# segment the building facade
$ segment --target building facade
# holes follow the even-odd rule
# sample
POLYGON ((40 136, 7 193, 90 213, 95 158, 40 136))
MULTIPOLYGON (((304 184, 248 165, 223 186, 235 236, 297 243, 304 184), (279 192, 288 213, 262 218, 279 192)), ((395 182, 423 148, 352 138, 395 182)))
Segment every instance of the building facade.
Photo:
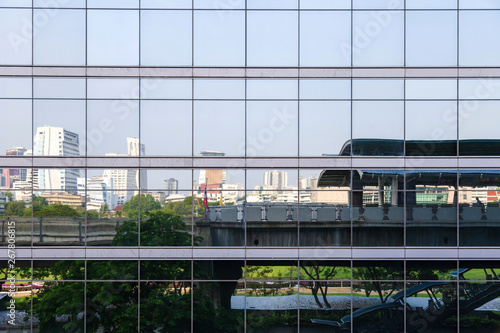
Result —
POLYGON ((15 232, 16 285, 34 292, 14 294, 16 318, 12 324, 0 319, 0 331, 21 327, 32 332, 460 332, 499 330, 500 262, 500 137, 497 130, 500 122, 500 2, 483 0, 266 0, 181 0, 169 1, 147 0, 0 0, 0 209, 4 270, 12 257, 8 234, 15 232))

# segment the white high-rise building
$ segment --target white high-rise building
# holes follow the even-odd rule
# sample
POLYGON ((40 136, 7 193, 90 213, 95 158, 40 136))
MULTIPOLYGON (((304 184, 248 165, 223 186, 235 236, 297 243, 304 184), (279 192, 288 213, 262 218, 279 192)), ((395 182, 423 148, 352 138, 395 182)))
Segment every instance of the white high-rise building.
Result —
POLYGON ((87 197, 87 201, 86 205, 88 210, 93 210, 100 211, 104 205, 108 205, 108 210, 111 210, 117 206, 117 197, 113 191, 113 179, 108 177, 100 176, 95 176, 88 179, 83 178, 78 178, 78 194, 82 195, 87 197))
MULTIPOLYGON (((140 143, 138 138, 127 138, 128 156, 132 156, 136 157, 141 156, 145 156, 145 145, 140 143)), ((140 172, 138 169, 136 172, 136 187, 139 188, 143 189, 147 189, 147 173, 145 172, 140 172)))
MULTIPOLYGON (((33 154, 36 156, 80 156, 79 145, 79 137, 76 133, 68 131, 61 127, 52 127, 47 125, 42 127, 37 127, 34 138, 33 154)), ((34 188, 38 188, 42 191, 64 190, 70 192, 77 190, 77 179, 79 176, 79 169, 39 169, 37 172, 37 178, 32 178, 34 188)))
POLYGON ((288 174, 287 172, 275 170, 275 171, 264 172, 264 185, 272 187, 277 190, 282 190, 287 188, 288 184, 288 174))

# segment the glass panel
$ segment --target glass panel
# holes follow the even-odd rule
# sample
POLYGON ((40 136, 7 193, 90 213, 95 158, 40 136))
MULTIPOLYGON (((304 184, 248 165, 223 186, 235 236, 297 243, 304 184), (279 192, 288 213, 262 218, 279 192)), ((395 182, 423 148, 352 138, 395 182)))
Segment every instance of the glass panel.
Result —
POLYGON ((85 245, 85 198, 77 194, 53 193, 49 193, 45 192, 34 192, 33 201, 33 213, 34 217, 33 230, 33 244, 36 246, 80 246, 85 245))
MULTIPOLYGON (((1 231, 1 246, 5 249, 12 243, 15 241, 15 246, 30 246, 32 238, 32 198, 31 185, 24 181, 26 187, 24 190, 20 190, 8 192, 0 191, 0 210, 3 205, 3 219, 0 223, 1 231)), ((16 182, 16 187, 21 182, 16 182)), ((6 169, 3 169, 3 173, 5 174, 6 169)), ((5 259, 5 265, 7 262, 5 259)))
POLYGON ((140 260, 140 275, 141 280, 151 280, 155 281, 175 279, 178 280, 191 280, 191 261, 185 260, 140 260))
POLYGON ((496 101, 464 101, 459 103, 459 154, 462 156, 477 156, 500 155, 500 146, 495 124, 500 118, 498 110, 500 106, 500 102, 496 101))
POLYGON ((468 170, 464 169, 459 171, 459 182, 460 190, 468 191, 473 190, 496 190, 497 187, 500 187, 498 179, 500 178, 500 170, 468 170))
POLYGON ((406 170, 406 190, 419 190, 425 191, 430 188, 443 188, 451 190, 455 190, 457 187, 457 170, 437 170, 406 170))
POLYGON ((141 79, 141 99, 192 99, 192 79, 162 79, 156 78, 154 79, 141 79))
MULTIPOLYGON (((86 317, 86 331, 93 332, 103 329, 105 331, 110 331, 114 330, 123 331, 138 331, 138 318, 139 286, 137 282, 87 282, 86 287, 86 309, 85 313, 86 317)), ((117 280, 121 276, 116 276, 117 280)))
POLYGON ((45 281, 62 280, 85 280, 85 264, 84 260, 58 260, 54 261, 50 260, 33 260, 33 280, 45 281))
POLYGON ((498 276, 500 272, 500 262, 493 260, 469 261, 464 260, 460 260, 459 266, 461 271, 460 270, 459 279, 461 280, 465 279, 471 281, 493 281, 498 280, 498 276))
POLYGON ((192 15, 191 11, 141 11, 141 65, 148 66, 190 66, 192 63, 192 15))
POLYGON ((298 89, 298 80, 268 80, 247 80, 247 99, 297 99, 298 89))
POLYGON ((0 80, 0 98, 32 98, 32 87, 31 89, 32 81, 30 78, 20 78, 2 77, 0 80))
POLYGON ((240 79, 195 79, 194 82, 194 99, 245 99, 245 81, 240 79))
POLYGON ((86 6, 86 0, 66 0, 62 1, 42 0, 34 0, 34 7, 60 8, 85 8, 86 6))
POLYGON ((457 265, 457 261, 406 261, 406 280, 422 280, 426 281, 443 280, 456 280, 457 265))
POLYGON ((384 80, 380 79, 372 80, 358 80, 354 79, 352 83, 353 84, 352 91, 353 95, 353 99, 404 99, 404 80, 384 80))
MULTIPOLYGON (((353 66, 403 66, 404 62, 404 14, 400 11, 362 11, 353 13, 354 26, 353 35, 353 66)), ((399 3, 402 7, 402 2, 399 3)))
MULTIPOLYGON (((244 332, 244 309, 232 309, 233 299, 232 295, 236 293, 237 280, 233 282, 194 282, 194 289, 193 302, 194 302, 192 318, 193 322, 193 332, 244 332)), ((244 296, 239 297, 244 298, 244 296)))
MULTIPOLYGON (((139 149, 133 149, 134 144, 138 144, 139 130, 139 103, 136 101, 114 100, 116 101, 88 101, 87 104, 87 155, 92 156, 139 156, 139 149)), ((143 145, 140 150, 145 150, 143 145)))
POLYGON ((138 260, 87 260, 87 280, 138 280, 138 260))
POLYGON ((32 3, 32 0, 0 0, 0 6, 5 7, 31 7, 32 3))
MULTIPOLYGON (((40 10, 34 10, 34 16, 35 22, 40 22, 44 21, 43 28, 37 29, 34 41, 34 65, 85 65, 86 59, 86 14, 85 10, 69 10, 51 9, 50 13, 45 9, 40 10)), ((40 27, 43 24, 39 23, 40 27)))
POLYGON ((0 48, 3 52, 0 52, 0 63, 7 65, 31 65, 32 61, 32 13, 31 9, 0 9, 0 48))
POLYGON ((139 4, 139 0, 87 0, 87 7, 90 8, 138 8, 139 4))
POLYGON ((500 80, 492 78, 488 78, 484 79, 459 79, 459 99, 474 99, 478 100, 485 99, 500 99, 500 80))
POLYGON ((297 66, 298 62, 298 16, 297 12, 264 11, 253 11, 247 13, 247 66, 297 66))
MULTIPOLYGON (((122 192, 110 190, 106 181, 103 181, 102 177, 93 177, 89 182, 87 192, 79 190, 77 194, 86 195, 87 200, 86 205, 87 222, 89 231, 94 227, 103 226, 104 230, 110 231, 107 235, 103 233, 103 242, 111 243, 115 234, 114 228, 120 225, 122 221, 117 219, 125 215, 122 208, 118 207, 117 202, 119 196, 122 192), (102 221, 104 218, 109 220, 113 217, 116 219, 112 221, 102 221)), ((96 233, 96 241, 99 241, 100 235, 96 233)), ((80 181, 81 178, 77 179, 80 181)))
POLYGON ((348 143, 351 137, 351 121, 350 102, 325 102, 316 101, 314 102, 300 102, 300 121, 299 125, 300 151, 300 156, 332 156, 341 155, 343 146, 348 143), (331 131, 333 123, 337 130, 331 131))
POLYGON ((351 62, 351 53, 349 52, 351 43, 351 37, 350 33, 351 21, 350 12, 300 12, 300 66, 350 66, 351 62))
POLYGON ((283 279, 288 280, 297 280, 299 272, 298 265, 297 261, 281 261, 277 262, 269 261, 257 261, 247 260, 244 269, 243 275, 247 281, 250 280, 279 280, 283 279))
MULTIPOLYGON (((87 173, 87 186, 89 190, 108 190, 113 189, 114 193, 117 197, 109 202, 116 203, 116 204, 122 206, 129 201, 139 187, 139 181, 144 182, 144 179, 138 177, 139 171, 138 169, 106 169, 102 170, 96 169, 89 169, 87 173)), ((116 207, 109 207, 112 209, 116 207)))
POLYGON ((299 169, 299 190, 312 190, 331 191, 335 190, 346 191, 350 189, 351 177, 351 172, 348 170, 335 170, 313 169, 299 169))
POLYGON ((204 191, 206 185, 208 186, 207 189, 232 190, 244 190, 245 180, 245 170, 241 169, 194 169, 193 188, 199 191, 204 191))
POLYGON ((247 6, 248 9, 297 9, 298 7, 298 1, 296 0, 249 0, 247 6))
POLYGON ((317 190, 315 191, 306 191, 300 192, 299 221, 300 219, 300 246, 313 246, 317 247, 332 246, 350 246, 351 242, 351 216, 350 195, 350 191, 335 191, 317 190))
POLYGON ((141 174, 147 174, 141 177, 146 177, 148 185, 148 189, 153 190, 162 190, 166 197, 173 194, 178 194, 180 190, 191 190, 193 187, 192 170, 188 169, 141 169, 141 174))
POLYGON ((247 298, 238 302, 238 308, 244 308, 246 302, 246 327, 248 331, 257 332, 263 330, 268 330, 271 321, 279 323, 280 332, 296 332, 298 319, 298 306, 297 302, 298 298, 291 296, 296 296, 298 292, 297 281, 277 280, 279 281, 265 281, 247 282, 247 298), (293 302, 286 304, 280 301, 288 298, 292 298, 293 302), (263 303, 260 296, 267 296, 266 299, 269 299, 268 304, 263 303), (282 304, 282 306, 272 307, 272 303, 282 304))
POLYGON ((457 246, 457 223, 458 219, 457 202, 457 192, 452 189, 448 186, 419 186, 419 191, 406 191, 406 246, 457 246))
POLYGON ((300 4, 300 9, 351 9, 351 1, 349 0, 338 0, 334 1, 328 0, 310 0, 306 1, 302 1, 300 4))
MULTIPOLYGON (((191 332, 191 312, 192 306, 191 301, 192 297, 191 293, 192 287, 192 282, 173 281, 157 282, 142 281, 140 284, 140 330, 152 332, 162 329, 181 332, 191 332)), ((162 273, 168 275, 168 270, 163 267, 162 273)))
POLYGON ((459 50, 460 66, 498 66, 500 63, 500 44, 498 41, 500 37, 493 32, 500 30, 500 11, 461 11, 459 21, 460 36, 459 37, 459 50))
POLYGON ((225 154, 227 156, 244 156, 245 152, 245 131, 244 127, 245 121, 245 105, 243 101, 239 102, 218 101, 216 102, 195 102, 194 107, 194 154, 204 156, 206 152, 217 152, 225 154), (224 135, 220 134, 219 129, 224 129, 224 135))
POLYGON ((404 121, 404 107, 403 102, 352 102, 353 134, 353 155, 372 156, 399 156, 403 155, 404 121))
POLYGON ((85 101, 81 100, 76 101, 64 100, 35 100, 34 105, 33 127, 34 131, 33 135, 34 139, 33 148, 34 151, 33 156, 78 156, 85 155, 86 148, 85 123, 85 101))
POLYGON ((353 9, 403 9, 404 7, 403 1, 378 0, 354 0, 353 3, 353 9))
POLYGON ((406 0, 406 8, 409 9, 457 9, 457 1, 455 0, 406 0))
POLYGON ((34 191, 39 192, 58 193, 56 194, 67 195, 67 197, 54 198, 55 201, 70 202, 77 204, 85 203, 79 198, 73 197, 77 192, 77 183, 80 179, 80 186, 78 186, 78 190, 84 189, 83 181, 85 173, 83 169, 56 169, 58 168, 45 169, 39 168, 41 169, 34 169, 36 177, 33 182, 34 191))
MULTIPOLYGON (((228 10, 241 9, 245 9, 245 1, 241 0, 221 0, 217 1, 207 0, 194 0, 194 9, 218 9, 219 11, 218 13, 222 19, 227 11, 228 10)), ((186 0, 189 1, 191 0, 186 0)))
POLYGON ((271 169, 267 170, 255 169, 248 169, 246 178, 247 182, 247 189, 252 190, 274 190, 297 189, 298 179, 298 171, 295 169, 271 169))
POLYGON ((185 101, 141 101, 141 142, 147 149, 145 153, 148 156, 192 156, 192 103, 185 101), (165 126, 169 127, 169 130, 165 130, 165 126))
MULTIPOLYGON (((396 281, 404 279, 404 266, 403 261, 382 261, 379 260, 375 261, 353 261, 353 267, 352 276, 353 280, 360 280, 365 282, 369 281, 388 281, 396 281)), ((380 294, 372 287, 368 287, 367 293, 371 291, 377 293, 380 299, 380 294)), ((386 291, 390 292, 392 288, 389 287, 385 292, 383 288, 382 289, 383 294, 386 294, 386 291)))
POLYGON ((139 99, 139 79, 90 79, 90 77, 87 81, 87 98, 92 99, 139 99))
POLYGON ((422 156, 457 156, 457 102, 452 102, 435 101, 433 102, 406 102, 406 154, 413 157, 422 156))
POLYGON ((139 18, 138 11, 94 10, 89 10, 87 14, 88 19, 87 60, 87 65, 120 66, 135 66, 139 65, 139 18))
POLYGON ((231 12, 229 11, 224 12, 222 20, 218 11, 195 11, 194 34, 194 64, 198 66, 243 66, 245 63, 245 13, 240 11, 231 12))
POLYGON ((298 150, 297 133, 298 129, 298 103, 294 102, 247 102, 247 156, 298 156, 298 150))
POLYGON ((155 8, 176 9, 191 9, 192 7, 192 0, 141 0, 141 8, 145 9, 148 8, 155 8))
POLYGON ((0 100, 0 113, 2 116, 2 122, 9 125, 4 127, 0 134, 0 155, 9 155, 13 154, 18 155, 31 155, 32 141, 32 104, 30 100, 0 100), (14 153, 9 153, 10 150, 14 153))
POLYGON ((344 79, 299 79, 300 89, 300 99, 351 99, 351 81, 344 79))
POLYGON ((73 78, 34 78, 34 98, 70 98, 81 99, 85 98, 86 94, 86 83, 85 79, 73 78))
POLYGON ((457 16, 456 11, 416 11, 407 13, 406 22, 406 62, 407 66, 457 66, 457 16))
POLYGON ((413 99, 457 99, 457 81, 449 79, 407 79, 406 82, 406 100, 413 99))
POLYGON ((53 332, 66 332, 71 331, 76 332, 80 332, 84 331, 84 322, 85 302, 85 286, 84 282, 73 282, 57 281, 53 282, 35 282, 43 287, 33 293, 33 307, 34 315, 38 320, 38 329, 53 332), (54 320, 56 316, 62 319, 58 321, 54 320))
MULTIPOLYGON (((400 302, 406 302, 406 309, 407 331, 415 331, 420 330, 424 332, 434 332, 453 333, 457 332, 457 299, 457 285, 456 281, 449 282, 441 281, 432 282, 415 281, 406 284, 406 297, 403 297, 400 302), (441 315, 446 312, 446 315, 441 315)), ((460 310, 460 319, 464 314, 460 310)))
POLYGON ((460 246, 498 246, 500 243, 499 239, 500 231, 500 223, 499 191, 497 186, 489 186, 468 191, 461 191, 458 193, 460 202, 459 209, 460 237, 460 246))
MULTIPOLYGON (((123 207, 124 211, 130 216, 138 216, 139 212, 139 199, 140 201, 140 214, 141 218, 140 233, 140 246, 168 246, 172 247, 179 246, 191 246, 192 242, 192 203, 191 192, 182 191, 174 198, 170 199, 164 204, 161 203, 161 197, 156 195, 157 192, 141 192, 141 196, 135 196, 123 207)), ((195 245, 200 244, 204 239, 194 236, 195 245)))
POLYGON ((500 4, 495 0, 459 0, 459 5, 460 9, 500 9, 500 4))

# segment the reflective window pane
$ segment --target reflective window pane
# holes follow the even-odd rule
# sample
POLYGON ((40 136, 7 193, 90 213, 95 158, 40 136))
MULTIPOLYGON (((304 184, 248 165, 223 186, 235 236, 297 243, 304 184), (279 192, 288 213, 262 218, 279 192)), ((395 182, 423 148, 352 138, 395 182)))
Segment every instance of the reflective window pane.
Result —
POLYGON ((192 103, 185 101, 141 101, 141 141, 146 148, 146 156, 190 156, 192 153, 192 103), (170 130, 165 130, 166 125, 170 130))
POLYGON ((244 156, 245 152, 245 132, 244 128, 245 106, 243 101, 239 102, 230 102, 226 101, 216 102, 201 102, 195 102, 194 117, 194 154, 203 156, 203 152, 214 151, 223 153, 227 156, 244 156), (218 133, 223 127, 224 135, 218 133))
POLYGON ((457 1, 455 0, 406 0, 406 8, 409 9, 456 9, 457 7, 457 1))
POLYGON ((192 62, 192 15, 191 11, 141 11, 141 65, 150 66, 190 66, 192 62))
POLYGON ((38 30, 34 40, 34 65, 85 65, 86 57, 86 14, 85 10, 71 10, 51 9, 50 14, 46 9, 34 10, 34 17, 38 20, 46 19, 47 23, 43 25, 43 29, 38 30))
POLYGON ((199 79, 194 81, 194 99, 245 99, 245 81, 240 79, 199 79))
POLYGON ((87 79, 87 98, 92 99, 139 99, 139 79, 106 79, 100 78, 98 79, 87 79))
POLYGON ((247 102, 247 156, 297 156, 298 152, 298 139, 296 134, 298 129, 298 103, 294 102, 247 102))
POLYGON ((300 89, 300 99, 350 99, 351 93, 351 81, 343 79, 299 79, 300 89))
POLYGON ((247 48, 248 66, 297 66, 298 60, 298 18, 297 12, 263 11, 253 11, 247 13, 247 48))
POLYGON ((192 79, 163 79, 157 78, 155 79, 141 79, 141 99, 191 99, 192 93, 192 79))
POLYGON ((459 155, 466 156, 497 155, 500 154, 500 147, 495 124, 500 117, 498 110, 500 106, 500 102, 496 101, 462 101, 459 106, 459 132, 460 148, 459 155))
POLYGON ((352 80, 352 87, 353 99, 404 99, 404 80, 384 80, 378 79, 376 80, 352 80))
POLYGON ((87 7, 90 8, 138 8, 139 4, 139 0, 87 0, 87 7))
POLYGON ((324 0, 309 0, 307 1, 301 1, 300 6, 301 9, 350 9, 351 7, 351 1, 349 0, 338 0, 334 1, 324 0))
POLYGON ((0 9, 0 49, 2 50, 0 53, 0 63, 8 65, 30 65, 32 61, 32 11, 29 9, 0 9))
POLYGON ((296 0, 249 0, 247 4, 247 8, 250 9, 297 9, 298 7, 298 1, 296 0))
POLYGON ((130 66, 139 64, 139 20, 138 11, 89 10, 87 14, 88 29, 87 30, 88 35, 87 64, 92 65, 130 66))
POLYGON ((351 54, 349 51, 351 43, 350 33, 351 17, 349 12, 323 12, 301 12, 300 17, 300 66, 350 66, 351 60, 351 54))
POLYGON ((32 82, 31 78, 20 78, 0 77, 0 98, 31 98, 32 82))
POLYGON ((247 99, 297 99, 298 87, 297 88, 298 82, 297 80, 247 80, 247 99))
POLYGON ((353 66, 403 66, 404 62, 404 17, 403 12, 395 11, 361 11, 359 12, 354 12, 353 20, 353 46, 352 50, 353 54, 353 66))
POLYGON ((5 155, 7 150, 17 147, 22 148, 23 154, 26 153, 26 155, 31 154, 32 140, 32 104, 30 100, 0 100, 0 113, 5 123, 10 125, 5 127, 0 133, 0 155, 5 155))
POLYGON ((401 1, 379 0, 354 0, 353 3, 353 9, 403 9, 404 7, 403 3, 401 1))
POLYGON ((459 79, 459 99, 471 99, 475 100, 488 99, 500 99, 500 79, 489 78, 485 79, 459 79))
POLYGON ((344 145, 351 139, 351 115, 349 102, 321 102, 300 102, 300 120, 299 124, 300 152, 300 156, 334 156, 340 154, 344 145), (331 131, 332 124, 335 124, 337 130, 331 131))
POLYGON ((352 133, 353 141, 353 155, 399 156, 403 155, 404 121, 404 107, 403 102, 354 102, 352 111, 353 115, 352 133))
POLYGON ((79 78, 35 78, 34 81, 34 94, 33 92, 35 98, 70 98, 81 99, 85 98, 86 90, 86 80, 79 78))
POLYGON ((456 11, 416 11, 407 13, 406 22, 406 64, 409 66, 456 66, 457 62, 457 18, 456 11))
POLYGON ((141 0, 141 8, 146 9, 188 9, 192 8, 192 0, 141 0))
POLYGON ((222 14, 216 11, 196 11, 194 18, 194 64, 200 66, 242 66, 245 62, 245 24, 244 12, 238 11, 225 11, 222 14))
POLYGON ((449 79, 407 79, 406 82, 406 99, 457 99, 457 81, 449 79))
POLYGON ((85 8, 86 6, 86 0, 68 0, 55 2, 51 0, 33 0, 33 3, 34 7, 59 8, 85 8))
POLYGON ((456 102, 445 102, 441 101, 427 102, 406 102, 406 154, 413 157, 420 156, 457 156, 457 106, 456 102))
POLYGON ((90 156, 140 156, 139 150, 133 149, 133 143, 138 142, 139 132, 139 104, 135 101, 118 100, 114 101, 87 101, 87 154, 90 156))
POLYGON ((460 61, 459 65, 464 66, 496 66, 500 64, 500 49, 499 36, 495 33, 500 27, 500 12, 496 11, 461 11, 459 21, 460 36, 459 37, 459 57, 460 61))
POLYGON ((500 9, 500 4, 495 0, 459 0, 459 3, 460 9, 500 9))

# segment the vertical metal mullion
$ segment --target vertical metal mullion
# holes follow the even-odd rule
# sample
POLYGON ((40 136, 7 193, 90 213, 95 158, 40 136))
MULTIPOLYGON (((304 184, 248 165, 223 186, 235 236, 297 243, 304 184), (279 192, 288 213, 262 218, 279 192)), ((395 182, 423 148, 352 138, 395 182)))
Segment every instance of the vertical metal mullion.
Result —
MULTIPOLYGON (((31 193, 31 250, 30 248, 31 256, 30 260, 31 264, 31 272, 30 281, 32 285, 33 279, 33 249, 34 241, 33 243, 34 225, 34 216, 33 206, 34 184, 33 180, 34 162, 34 114, 35 110, 34 105, 34 0, 32 0, 31 13, 32 13, 31 24, 31 32, 32 39, 31 44, 32 48, 31 53, 31 108, 32 106, 31 115, 31 145, 32 149, 31 164, 31 176, 32 176, 31 193)), ((30 317, 30 328, 33 332, 33 291, 31 288, 30 306, 31 310, 30 317)))
MULTIPOLYGON (((457 272, 459 272, 460 264, 460 260, 459 256, 460 250, 460 221, 459 217, 460 203, 459 179, 460 165, 460 116, 459 112, 460 108, 459 96, 460 78, 459 72, 460 62, 460 6, 460 1, 457 0, 457 34, 456 38, 457 46, 456 50, 457 54, 457 78, 456 82, 457 90, 457 109, 456 113, 457 119, 457 139, 456 137, 457 145, 457 151, 456 155, 457 159, 457 194, 456 192, 457 200, 456 215, 457 223, 456 227, 457 227, 456 233, 457 241, 457 272)), ((459 295, 460 291, 460 281, 457 274, 456 288, 457 300, 457 332, 460 333, 460 299, 459 295)))

